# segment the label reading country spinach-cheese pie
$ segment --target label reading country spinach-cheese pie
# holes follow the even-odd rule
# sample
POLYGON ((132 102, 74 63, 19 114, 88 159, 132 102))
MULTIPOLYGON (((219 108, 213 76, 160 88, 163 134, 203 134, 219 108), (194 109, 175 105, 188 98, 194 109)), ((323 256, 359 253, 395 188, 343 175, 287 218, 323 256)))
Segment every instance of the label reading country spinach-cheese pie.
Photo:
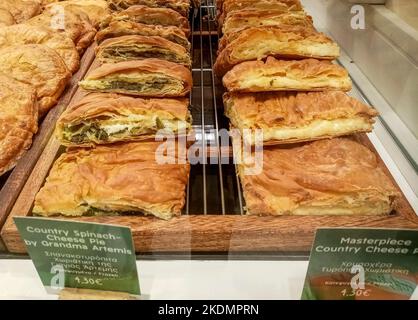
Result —
POLYGON ((409 299, 417 286, 418 272, 418 230, 374 229, 340 228, 332 229, 317 229, 315 240, 312 247, 309 265, 302 295, 302 299, 350 299, 355 300, 378 299, 409 299))

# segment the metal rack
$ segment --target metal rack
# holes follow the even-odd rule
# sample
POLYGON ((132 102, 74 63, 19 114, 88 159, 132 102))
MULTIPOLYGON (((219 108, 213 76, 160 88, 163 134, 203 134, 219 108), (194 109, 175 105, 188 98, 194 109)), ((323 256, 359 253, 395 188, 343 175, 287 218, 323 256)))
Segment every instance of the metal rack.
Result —
POLYGON ((220 81, 213 72, 213 67, 218 46, 219 35, 217 31, 216 20, 216 6, 213 0, 204 0, 201 7, 194 10, 191 19, 191 27, 192 31, 191 46, 193 63, 192 67, 194 86, 190 95, 191 111, 193 118, 193 128, 195 132, 196 144, 201 147, 202 153, 199 157, 199 164, 192 165, 190 180, 187 189, 187 199, 184 214, 215 214, 219 215, 232 214, 244 214, 240 185, 232 159, 227 159, 221 153, 219 131, 223 129, 228 129, 229 125, 228 119, 224 115, 222 97, 224 90, 220 81))

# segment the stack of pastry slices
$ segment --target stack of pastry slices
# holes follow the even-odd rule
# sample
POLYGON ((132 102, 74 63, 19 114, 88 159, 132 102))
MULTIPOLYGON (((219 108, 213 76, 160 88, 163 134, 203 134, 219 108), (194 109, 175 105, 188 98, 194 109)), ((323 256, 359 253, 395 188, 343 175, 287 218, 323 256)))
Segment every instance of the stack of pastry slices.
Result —
POLYGON ((1 0, 0 5, 0 176, 14 167, 20 158, 31 145, 33 136, 38 131, 38 123, 47 112, 56 105, 72 75, 78 70, 81 56, 86 48, 92 43, 96 31, 97 19, 109 13, 108 4, 103 0, 94 1, 90 0, 74 0, 42 5, 36 0, 1 0))
POLYGON ((180 214, 184 205, 190 168, 186 158, 186 146, 177 142, 178 138, 186 136, 191 129, 191 119, 188 96, 192 86, 190 47, 188 39, 190 32, 188 17, 190 2, 186 0, 108 0, 113 13, 99 22, 100 30, 96 36, 97 46, 95 63, 99 66, 91 71, 79 85, 84 90, 85 96, 66 110, 59 119, 56 128, 56 136, 68 149, 55 163, 44 186, 37 194, 33 213, 45 216, 61 214, 70 216, 93 215, 145 214, 167 219, 180 214))
POLYGON ((373 127, 374 119, 378 114, 374 109, 347 95, 352 85, 347 70, 331 61, 339 57, 339 47, 334 41, 314 28, 312 19, 304 10, 299 0, 266 1, 244 0, 218 0, 218 23, 223 36, 220 41, 218 55, 214 68, 227 90, 224 96, 225 111, 230 120, 231 127, 238 131, 244 146, 264 144, 260 170, 251 170, 256 165, 251 161, 241 161, 237 167, 243 189, 248 214, 267 215, 282 215, 286 214, 303 215, 349 215, 358 214, 371 215, 388 214, 392 211, 397 192, 392 183, 379 166, 375 153, 356 140, 356 133, 370 132, 373 127))

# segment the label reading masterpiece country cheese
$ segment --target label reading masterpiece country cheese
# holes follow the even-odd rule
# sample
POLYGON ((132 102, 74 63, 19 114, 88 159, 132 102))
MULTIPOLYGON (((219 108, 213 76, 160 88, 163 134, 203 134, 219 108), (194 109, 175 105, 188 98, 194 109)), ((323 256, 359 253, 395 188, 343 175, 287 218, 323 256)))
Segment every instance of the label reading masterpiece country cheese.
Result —
POLYGON ((409 299, 417 286, 418 276, 418 231, 410 230, 378 229, 363 229, 340 228, 336 229, 318 229, 312 249, 306 278, 302 295, 302 299, 321 299, 356 300, 379 299, 409 299))
POLYGON ((20 234, 26 245, 29 254, 45 287, 51 292, 58 292, 64 288, 78 288, 124 292, 140 296, 140 290, 136 264, 135 252, 130 229, 126 227, 89 223, 29 217, 16 217, 14 219, 20 234))

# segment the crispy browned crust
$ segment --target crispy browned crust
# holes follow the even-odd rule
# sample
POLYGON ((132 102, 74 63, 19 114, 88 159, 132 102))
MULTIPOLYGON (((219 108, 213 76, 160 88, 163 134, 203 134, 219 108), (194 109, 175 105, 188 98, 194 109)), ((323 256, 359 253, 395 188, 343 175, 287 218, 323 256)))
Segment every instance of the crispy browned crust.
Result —
POLYGON ((38 111, 36 93, 35 89, 4 74, 0 73, 0 166, 0 176, 14 167, 19 159, 30 146, 32 142, 32 136, 37 132, 38 126, 38 111))
POLYGON ((315 140, 332 137, 351 134, 359 132, 368 132, 372 129, 375 118, 378 114, 376 110, 368 106, 340 91, 330 91, 326 92, 310 92, 306 93, 286 92, 244 93, 225 93, 223 99, 224 99, 225 113, 230 120, 233 127, 239 129, 242 133, 244 129, 265 129, 298 128, 306 126, 317 120, 330 120, 351 119, 361 117, 370 125, 364 130, 357 130, 345 131, 341 129, 337 135, 318 135, 313 134, 307 138, 297 138, 278 140, 269 138, 264 136, 264 145, 270 145, 290 143, 315 140))
POLYGON ((55 105, 71 77, 71 73, 66 66, 62 59, 55 50, 42 45, 19 45, 4 48, 0 50, 0 71, 17 80, 33 86, 36 90, 39 104, 39 115, 42 116, 55 105))
POLYGON ((76 1, 70 0, 66 0, 68 1, 63 1, 52 3, 46 6, 45 10, 54 10, 54 6, 60 6, 66 11, 70 10, 76 13, 83 13, 88 16, 90 21, 94 27, 98 27, 101 21, 111 13, 107 1, 103 0, 85 0, 81 1, 77 0, 76 1))
POLYGON ((96 34, 96 41, 99 43, 109 38, 113 38, 128 35, 155 36, 159 36, 164 38, 168 40, 181 45, 190 51, 190 44, 186 36, 183 31, 179 28, 174 26, 169 26, 149 25, 140 23, 136 23, 131 21, 113 21, 104 29, 100 31, 96 34))
POLYGON ((13 17, 16 23, 22 23, 31 18, 41 13, 41 8, 38 1, 30 0, 0 0, 0 8, 8 11, 13 17))
MULTIPOLYGON (((93 146, 93 143, 81 143, 77 144, 70 141, 66 140, 63 133, 66 126, 72 126, 93 121, 102 117, 110 118, 121 117, 129 117, 130 115, 150 113, 158 114, 163 119, 170 119, 175 118, 182 121, 190 121, 191 117, 188 108, 190 99, 184 98, 171 99, 167 98, 140 98, 117 94, 107 93, 91 93, 82 98, 79 102, 71 106, 62 114, 57 123, 55 133, 57 137, 64 145, 84 147, 93 146)), ((136 136, 132 135, 123 139, 124 141, 147 140, 155 137, 155 134, 143 134, 136 136)), ((106 144, 105 140, 102 144, 106 144)))
POLYGON ((347 138, 335 138, 299 145, 280 147, 265 148, 263 154, 263 165, 261 173, 254 175, 244 175, 245 165, 239 165, 239 172, 247 208, 249 214, 268 215, 299 214, 389 214, 393 207, 394 201, 398 193, 390 180, 378 165, 376 155, 360 143, 347 138))
POLYGON ((268 57, 266 61, 248 61, 237 65, 230 70, 223 78, 223 84, 229 91, 252 92, 281 91, 312 91, 335 90, 350 91, 352 85, 347 71, 342 67, 325 60, 308 59, 298 60, 278 60, 272 57, 268 57), (278 83, 289 80, 293 84, 288 84, 278 83), (257 80, 257 84, 253 83, 257 80))
POLYGON ((108 19, 104 20, 101 24, 101 28, 107 27, 112 21, 132 21, 134 22, 152 25, 171 26, 176 26, 180 28, 184 32, 187 37, 190 35, 190 30, 189 21, 183 16, 177 12, 171 9, 165 8, 152 8, 144 6, 138 5, 134 5, 125 10, 118 12, 114 14, 108 19))
POLYGON ((338 57, 340 52, 338 45, 323 33, 320 33, 309 27, 293 27, 289 28, 269 27, 260 27, 248 28, 237 35, 219 54, 214 67, 216 73, 220 78, 235 65, 244 61, 259 60, 264 59, 268 56, 273 56, 277 58, 295 59, 308 58, 327 59, 332 60, 338 57))
POLYGON ((80 59, 79 54, 72 40, 64 35, 53 33, 50 29, 38 26, 34 26, 23 24, 0 28, 0 49, 10 46, 25 44, 37 44, 44 45, 56 51, 61 57, 69 69, 73 73, 78 70, 80 59))
POLYGON ((219 12, 218 22, 221 26, 228 15, 234 12, 242 10, 274 11, 279 12, 299 11, 303 11, 303 8, 299 0, 283 0, 285 1, 269 0, 258 1, 256 0, 228 0, 223 2, 221 11, 219 12))
POLYGON ((148 7, 157 8, 168 8, 174 10, 184 16, 187 17, 189 13, 190 5, 190 1, 186 0, 108 0, 110 6, 112 10, 120 11, 128 8, 134 5, 143 5, 148 7))
POLYGON ((287 12, 267 10, 266 11, 260 10, 241 10, 230 13, 224 23, 222 29, 223 34, 238 32, 250 27, 271 26, 283 26, 281 25, 296 26, 313 27, 313 18, 302 11, 287 12))
POLYGON ((41 15, 36 16, 25 22, 25 24, 44 27, 51 29, 52 32, 64 34, 73 41, 80 55, 92 42, 96 33, 96 29, 92 25, 87 15, 80 11, 75 12, 68 7, 65 11, 64 29, 59 29, 62 27, 57 24, 56 12, 49 10, 44 11, 41 15))
POLYGON ((158 49, 168 51, 173 57, 169 56, 165 60, 181 64, 190 67, 191 63, 191 59, 187 50, 182 46, 165 39, 159 36, 150 36, 129 35, 108 39, 102 42, 96 49, 96 56, 101 62, 108 63, 130 60, 140 60, 140 57, 129 57, 123 58, 111 53, 112 50, 118 50, 132 48, 139 46, 147 48, 150 54, 158 49))
POLYGON ((163 147, 162 142, 141 142, 137 143, 127 143, 104 146, 99 146, 93 149, 73 149, 62 155, 55 163, 44 186, 35 197, 34 213, 39 215, 48 216, 60 214, 78 216, 85 214, 88 206, 107 211, 115 211, 142 212, 166 219, 180 214, 185 202, 185 189, 188 181, 190 166, 184 159, 185 148, 179 146, 182 154, 171 157, 175 164, 165 164, 157 163, 155 154, 159 148, 163 147), (184 162, 179 163, 180 156, 184 162))
POLYGON ((3 27, 12 25, 16 23, 13 16, 12 15, 8 10, 1 8, 0 9, 0 27, 3 27))

